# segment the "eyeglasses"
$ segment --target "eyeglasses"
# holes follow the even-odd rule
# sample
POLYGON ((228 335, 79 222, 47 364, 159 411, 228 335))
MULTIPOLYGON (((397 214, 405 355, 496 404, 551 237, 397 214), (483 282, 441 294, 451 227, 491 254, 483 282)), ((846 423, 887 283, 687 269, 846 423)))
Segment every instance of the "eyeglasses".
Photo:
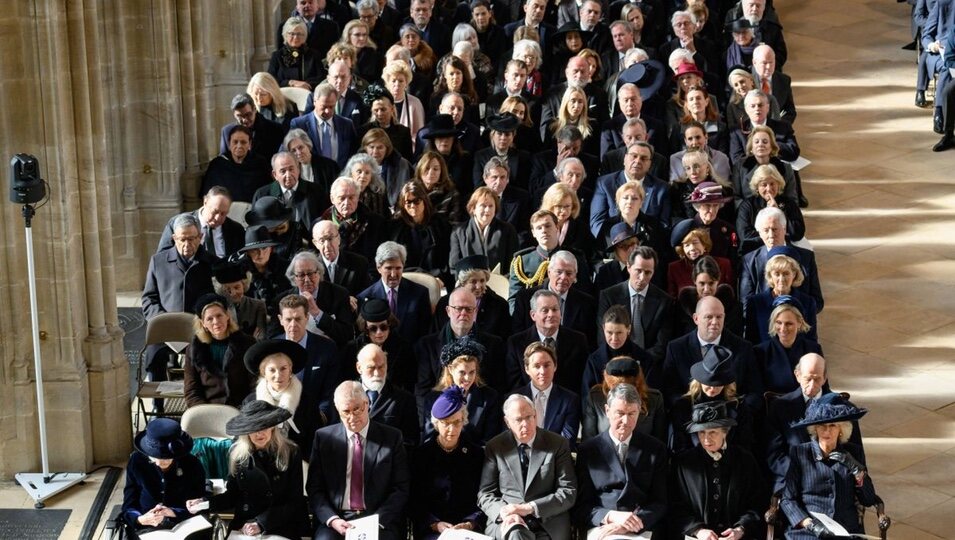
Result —
POLYGON ((476 312, 476 307, 470 306, 448 306, 449 308, 458 313, 463 313, 470 314, 476 312))
POLYGON ((366 324, 366 330, 370 333, 387 332, 391 327, 386 323, 381 324, 366 324))
POLYGON ((424 203, 422 199, 406 199, 404 203, 405 207, 411 206, 415 206, 420 203, 424 203))
POLYGON ((307 278, 313 278, 318 275, 318 271, 314 270, 309 272, 293 273, 293 277, 298 280, 303 280, 307 278))
POLYGON ((297 38, 302 38, 306 37, 306 34, 299 32, 290 32, 286 34, 288 37, 297 38))

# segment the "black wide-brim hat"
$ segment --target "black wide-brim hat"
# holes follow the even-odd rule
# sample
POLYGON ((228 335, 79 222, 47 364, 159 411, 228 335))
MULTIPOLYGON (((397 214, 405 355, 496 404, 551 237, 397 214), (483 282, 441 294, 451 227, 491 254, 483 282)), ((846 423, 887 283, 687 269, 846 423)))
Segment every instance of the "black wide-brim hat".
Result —
MULTIPOLYGON (((258 225, 262 225, 269 229, 275 228, 284 223, 292 220, 294 216, 294 210, 288 207, 276 197, 270 196, 265 196, 254 202, 250 210, 245 213, 245 220, 249 227, 258 225)), ((248 245, 248 235, 246 241, 248 245)))
POLYGON ((250 225, 245 234, 245 245, 238 252, 246 252, 253 249, 261 249, 267 247, 272 247, 280 244, 272 238, 267 226, 263 225, 250 225))
POLYGON ((481 270, 490 271, 490 265, 488 257, 482 254, 475 254, 461 259, 454 265, 453 269, 458 272, 469 270, 481 270))
POLYGON ((488 116, 486 122, 488 129, 496 131, 500 133, 507 133, 516 132, 520 125, 520 121, 515 115, 505 112, 500 114, 488 116))
POLYGON ((723 386, 735 382, 735 374, 733 369, 732 360, 733 354, 731 350, 725 347, 715 345, 708 350, 701 361, 696 363, 691 366, 690 371, 691 377, 702 384, 709 386, 723 386))
POLYGON ((292 364, 292 372, 296 373, 300 371, 304 368, 307 358, 305 349, 297 343, 286 339, 269 339, 258 342, 248 349, 244 356, 244 363, 248 371, 257 376, 259 375, 259 368, 262 361, 267 357, 273 354, 283 354, 291 360, 292 364))
POLYGON ((422 136, 422 138, 430 140, 430 139, 448 137, 457 137, 461 131, 454 125, 453 117, 448 114, 436 114, 427 125, 427 130, 422 136))
POLYGON ((816 425, 858 420, 868 413, 867 409, 857 407, 851 403, 839 393, 831 392, 811 401, 806 410, 804 417, 791 425, 792 429, 816 425))
POLYGON ((246 271, 241 265, 228 262, 217 263, 213 268, 213 277, 221 284, 235 283, 240 281, 244 281, 247 277, 246 271))
POLYGON ((554 34, 552 39, 554 43, 560 43, 560 40, 564 38, 568 33, 576 32, 582 36, 583 38, 584 32, 577 21, 569 21, 560 26, 554 34))
POLYGON ((253 400, 243 405, 238 415, 229 420, 226 424, 226 433, 230 436, 246 435, 267 429, 281 424, 292 417, 292 413, 287 409, 275 406, 265 401, 259 400, 253 400))
POLYGON ((617 90, 624 84, 629 83, 635 84, 638 88, 642 99, 645 101, 650 99, 662 89, 666 82, 666 72, 663 64, 655 60, 645 60, 634 64, 620 73, 617 82, 617 90))
POLYGON ((735 419, 729 417, 725 401, 714 401, 710 402, 703 402, 694 404, 690 421, 686 425, 686 431, 690 434, 709 429, 728 428, 737 425, 735 419))
POLYGON ((138 434, 134 440, 134 447, 139 451, 147 456, 159 459, 172 459, 183 456, 189 453, 193 446, 193 438, 181 429, 179 422, 170 418, 156 418, 147 424, 146 429, 138 434))

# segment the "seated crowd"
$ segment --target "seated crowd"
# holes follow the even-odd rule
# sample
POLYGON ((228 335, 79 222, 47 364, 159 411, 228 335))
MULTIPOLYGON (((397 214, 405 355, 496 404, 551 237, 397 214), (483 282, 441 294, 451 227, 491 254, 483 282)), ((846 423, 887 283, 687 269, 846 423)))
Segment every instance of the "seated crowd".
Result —
MULTIPOLYGON (((147 319, 168 311, 195 313, 195 336, 184 354, 187 405, 228 404, 242 410, 226 427, 232 442, 225 494, 207 495, 189 437, 173 419, 157 418, 139 435, 129 464, 123 515, 131 530, 168 527, 199 511, 233 511, 230 528, 243 534, 342 539, 354 518, 377 513, 383 538, 436 538, 447 529, 475 530, 497 538, 694 538, 706 540, 765 537, 764 512, 777 499, 787 538, 829 537, 822 513, 852 532, 863 532, 856 504, 877 505, 856 421, 866 412, 831 390, 816 323, 824 302, 816 260, 806 243, 799 175, 789 163, 799 157, 790 77, 780 71, 789 55, 777 15, 769 0, 662 2, 603 1, 379 0, 298 0, 294 14, 280 26, 267 72, 257 73, 231 104, 236 121, 221 129, 220 155, 211 161, 200 190, 201 208, 172 217, 150 262, 141 303, 147 319), (285 86, 312 92, 302 111, 284 94, 285 86), (236 201, 250 204, 243 225, 227 217, 236 201), (447 292, 438 299, 423 281, 447 292)), ((155 381, 165 377, 169 350, 150 347, 148 372, 155 381)))

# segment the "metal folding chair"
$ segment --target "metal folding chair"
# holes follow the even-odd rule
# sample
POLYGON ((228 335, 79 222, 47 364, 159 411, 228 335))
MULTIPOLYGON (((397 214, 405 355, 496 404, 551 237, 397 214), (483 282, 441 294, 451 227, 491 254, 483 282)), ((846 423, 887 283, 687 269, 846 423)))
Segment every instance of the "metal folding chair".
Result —
POLYGON ((159 415, 147 409, 145 400, 163 399, 165 404, 163 416, 180 416, 185 410, 185 403, 182 380, 160 381, 146 381, 145 354, 148 346, 164 344, 180 357, 177 367, 171 369, 169 374, 172 378, 181 373, 181 360, 182 352, 194 336, 193 324, 195 316, 189 313, 177 312, 179 313, 162 313, 148 320, 144 344, 139 354, 137 400, 137 410, 134 425, 137 432, 141 429, 140 422, 144 423, 150 417, 159 415))

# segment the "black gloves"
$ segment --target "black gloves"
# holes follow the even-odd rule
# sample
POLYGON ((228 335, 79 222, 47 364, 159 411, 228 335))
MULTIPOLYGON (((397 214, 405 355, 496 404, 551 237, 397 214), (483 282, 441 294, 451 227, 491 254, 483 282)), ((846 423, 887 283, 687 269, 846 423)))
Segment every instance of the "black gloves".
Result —
POLYGON ((813 518, 809 524, 805 528, 812 534, 818 538, 828 539, 829 538, 835 538, 835 534, 831 531, 817 519, 813 518))
POLYGON ((866 472, 866 467, 857 460, 848 452, 834 451, 829 454, 829 458, 834 461, 839 462, 846 466, 851 474, 855 476, 866 472))

